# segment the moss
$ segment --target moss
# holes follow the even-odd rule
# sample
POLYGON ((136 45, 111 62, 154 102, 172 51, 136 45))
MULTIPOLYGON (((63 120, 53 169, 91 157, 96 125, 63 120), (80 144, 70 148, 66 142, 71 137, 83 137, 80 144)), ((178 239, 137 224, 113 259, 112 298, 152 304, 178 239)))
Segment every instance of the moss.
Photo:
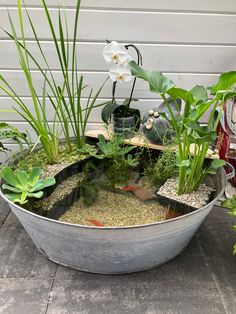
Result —
MULTIPOLYGON (((39 167, 45 171, 47 170, 47 166, 49 166, 48 160, 46 155, 43 149, 39 149, 32 152, 27 151, 23 153, 20 157, 18 156, 13 156, 13 161, 14 169, 24 170, 28 172, 34 167, 39 167)), ((54 164, 69 164, 83 159, 87 156, 86 155, 78 152, 76 144, 72 144, 72 152, 68 152, 65 145, 59 147, 59 152, 58 157, 54 164)))

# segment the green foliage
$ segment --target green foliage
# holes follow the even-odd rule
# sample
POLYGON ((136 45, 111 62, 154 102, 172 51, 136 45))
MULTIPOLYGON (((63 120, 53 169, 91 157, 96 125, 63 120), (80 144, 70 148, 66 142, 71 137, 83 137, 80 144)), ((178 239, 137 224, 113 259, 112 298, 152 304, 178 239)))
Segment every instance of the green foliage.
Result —
MULTIPOLYGON (((23 152, 22 154, 15 156, 13 154, 12 159, 11 166, 15 169, 23 170, 27 172, 29 172, 35 167, 39 167, 43 170, 46 171, 48 166, 47 156, 44 150, 42 149, 38 149, 40 150, 31 151, 30 154, 27 152, 23 152)), ((89 145, 85 147, 86 151, 85 150, 81 151, 78 151, 76 144, 72 143, 72 152, 68 151, 67 146, 63 145, 60 145, 57 159, 54 161, 55 165, 57 162, 58 164, 63 163, 73 163, 80 160, 84 159, 89 153, 89 149, 91 153, 96 151, 92 150, 94 146, 88 147, 89 145)))
POLYGON ((28 145, 29 145, 29 142, 26 134, 21 132, 16 128, 4 122, 0 122, 0 152, 2 151, 6 151, 8 150, 5 146, 3 142, 3 141, 8 139, 13 140, 19 144, 20 148, 22 148, 22 144, 24 143, 28 145))
POLYGON ((129 154, 136 147, 123 144, 123 139, 121 135, 115 133, 110 137, 110 141, 106 141, 103 135, 99 135, 99 141, 97 145, 99 150, 98 154, 94 156, 99 159, 107 159, 107 166, 106 175, 108 179, 112 186, 126 184, 130 176, 131 170, 138 166, 139 155, 135 155, 129 154))
POLYGON ((74 23, 72 46, 71 50, 68 32, 68 25, 65 11, 63 17, 63 19, 59 10, 57 26, 52 19, 46 1, 42 0, 42 2, 52 39, 54 45, 62 76, 62 82, 58 83, 44 53, 42 45, 30 16, 26 8, 24 8, 33 36, 34 41, 36 42, 41 61, 38 61, 30 51, 25 36, 24 21, 22 15, 22 5, 20 0, 18 0, 18 14, 20 35, 18 36, 10 14, 9 18, 11 29, 11 33, 6 31, 7 35, 14 41, 17 49, 21 65, 32 100, 34 111, 29 110, 23 99, 17 94, 12 86, 0 74, 0 88, 10 97, 16 102, 17 106, 15 109, 29 124, 33 129, 37 135, 47 155, 48 163, 53 163, 58 159, 60 131, 65 137, 68 151, 71 152, 72 148, 70 137, 70 127, 76 140, 77 148, 82 149, 85 144, 85 131, 92 109, 104 104, 96 104, 97 99, 101 91, 104 84, 93 94, 93 88, 88 93, 88 99, 83 108, 81 101, 83 90, 87 87, 84 83, 83 76, 79 76, 78 72, 76 47, 80 6, 80 0, 77 0, 74 23), (33 80, 31 69, 32 63, 44 80, 42 100, 37 92, 36 84, 33 80), (46 99, 53 109, 53 116, 52 123, 48 122, 46 110, 46 99))
POLYGON ((147 177, 149 184, 154 187, 164 184, 166 180, 178 174, 178 171, 176 161, 176 157, 175 153, 171 150, 166 150, 164 151, 163 151, 162 155, 155 160, 151 160, 151 161, 148 165, 148 166, 145 170, 145 177, 147 177))
POLYGON ((96 168, 94 164, 91 162, 87 162, 83 170, 84 179, 83 180, 80 184, 80 194, 82 201, 86 206, 90 206, 96 201, 99 190, 100 185, 96 179, 96 175, 92 175, 90 174, 96 172, 96 168))
MULTIPOLYGON (((229 214, 232 216, 236 216, 236 195, 235 195, 230 199, 226 200, 222 202, 222 206, 223 206, 230 209, 229 214)), ((235 254, 236 256, 236 242, 233 248, 233 254, 235 254)), ((236 231, 236 223, 233 227, 233 230, 236 231)))
POLYGON ((6 167, 1 170, 0 176, 7 184, 2 184, 2 189, 7 190, 13 193, 8 194, 4 194, 11 202, 17 203, 24 204, 28 202, 27 198, 41 198, 43 195, 43 189, 50 186, 54 185, 56 182, 54 178, 50 178, 39 180, 42 173, 42 170, 38 167, 33 168, 29 174, 25 171, 21 171, 19 170, 14 173, 10 167, 6 167))
POLYGON ((189 91, 175 87, 174 83, 165 76, 159 72, 150 72, 143 69, 132 60, 129 64, 133 75, 146 81, 149 85, 150 91, 160 94, 165 103, 169 113, 169 117, 165 114, 160 113, 171 125, 174 129, 176 134, 177 148, 177 164, 179 168, 178 194, 190 193, 198 188, 207 173, 215 173, 218 168, 225 164, 223 161, 217 162, 215 160, 209 168, 205 168, 204 163, 209 146, 216 138, 216 129, 219 122, 224 101, 235 96, 236 72, 229 72, 221 75, 217 84, 210 89, 213 95, 212 99, 208 100, 208 96, 207 89, 203 86, 197 85, 189 91), (185 103, 184 111, 175 116, 167 100, 169 95, 177 105, 177 100, 182 99, 185 103), (206 126, 200 125, 200 117, 210 108, 212 108, 208 122, 206 126), (214 120, 215 113, 217 113, 217 118, 214 120))

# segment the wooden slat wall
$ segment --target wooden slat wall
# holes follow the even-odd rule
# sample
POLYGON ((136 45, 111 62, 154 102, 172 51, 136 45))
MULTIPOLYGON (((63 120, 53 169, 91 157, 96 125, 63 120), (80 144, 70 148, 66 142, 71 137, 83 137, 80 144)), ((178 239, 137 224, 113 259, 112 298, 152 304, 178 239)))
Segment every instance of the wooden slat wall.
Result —
MULTIPOLYGON (((219 74, 236 68, 236 0, 164 0, 82 0, 82 7, 79 22, 79 33, 77 46, 78 52, 78 61, 80 72, 84 75, 86 82, 94 88, 98 88, 106 78, 108 67, 103 60, 102 53, 105 39, 117 40, 123 43, 136 43, 143 55, 144 68, 159 70, 165 73, 181 87, 190 88, 196 84, 210 85, 215 83, 219 74)), ((28 106, 33 109, 29 91, 26 84, 20 66, 15 46, 1 29, 0 34, 0 73, 11 83, 28 106)), ((42 6, 41 0, 25 0, 27 9, 33 20, 39 35, 47 58, 59 83, 61 78, 57 60, 42 6)), ((141 100, 135 104, 143 113, 151 108, 160 104, 160 100, 156 95, 149 92, 145 83, 139 81, 134 96, 141 100)), ((17 0, 0 0, 0 27, 9 31, 8 10, 16 26, 17 24, 17 0)), ((28 126, 17 113, 0 113, 0 121, 8 121, 23 130, 28 126)), ((26 29, 27 44, 31 52, 40 59, 40 55, 26 19, 24 25, 26 29)), ((70 31, 72 31, 73 18, 75 11, 76 0, 64 1, 67 11, 70 31)), ((101 126, 100 109, 95 109, 91 116, 89 127, 94 128, 101 126)), ((9 109, 15 104, 4 93, 0 91, 0 109, 9 109)), ((59 0, 47 0, 54 21, 57 22, 58 6, 63 1, 59 0)), ((124 100, 129 94, 130 84, 120 84, 117 93, 117 97, 124 100)), ((43 82, 41 75, 32 64, 33 75, 38 90, 41 94, 43 82)), ((99 101, 107 101, 111 95, 111 83, 108 82, 102 92, 99 101)), ((48 104, 47 115, 51 121, 53 118, 53 112, 48 104)), ((88 93, 88 89, 83 96, 85 104, 88 93)))

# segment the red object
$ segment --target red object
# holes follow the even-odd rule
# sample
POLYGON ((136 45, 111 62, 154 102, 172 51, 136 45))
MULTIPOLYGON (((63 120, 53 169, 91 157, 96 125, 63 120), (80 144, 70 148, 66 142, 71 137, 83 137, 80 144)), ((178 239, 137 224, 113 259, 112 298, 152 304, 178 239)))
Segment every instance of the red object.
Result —
POLYGON ((131 191, 132 192, 137 190, 141 188, 141 186, 139 185, 130 185, 122 187, 119 189, 126 191, 131 191))
POLYGON ((88 219, 89 222, 96 226, 102 227, 106 226, 104 224, 94 219, 88 219))
MULTIPOLYGON (((236 138, 236 99, 227 101, 224 105, 224 111, 221 120, 218 125, 217 130, 217 140, 216 147, 219 151, 219 157, 224 160, 230 163, 235 169, 236 167, 236 148, 235 150, 234 145, 232 142, 232 138, 236 138)), ((230 181, 232 185, 236 186, 236 176, 230 180, 230 181)))

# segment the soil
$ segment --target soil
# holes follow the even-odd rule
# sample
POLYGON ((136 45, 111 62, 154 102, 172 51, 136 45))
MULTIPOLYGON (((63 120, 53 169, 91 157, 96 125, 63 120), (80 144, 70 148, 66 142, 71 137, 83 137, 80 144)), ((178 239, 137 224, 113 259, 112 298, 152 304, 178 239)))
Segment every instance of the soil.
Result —
POLYGON ((76 224, 87 225, 113 227, 147 224, 165 220, 168 215, 168 208, 161 206, 156 200, 142 201, 129 192, 116 193, 106 190, 100 190, 95 203, 90 206, 86 206, 82 203, 82 199, 78 201, 58 220, 76 224))

